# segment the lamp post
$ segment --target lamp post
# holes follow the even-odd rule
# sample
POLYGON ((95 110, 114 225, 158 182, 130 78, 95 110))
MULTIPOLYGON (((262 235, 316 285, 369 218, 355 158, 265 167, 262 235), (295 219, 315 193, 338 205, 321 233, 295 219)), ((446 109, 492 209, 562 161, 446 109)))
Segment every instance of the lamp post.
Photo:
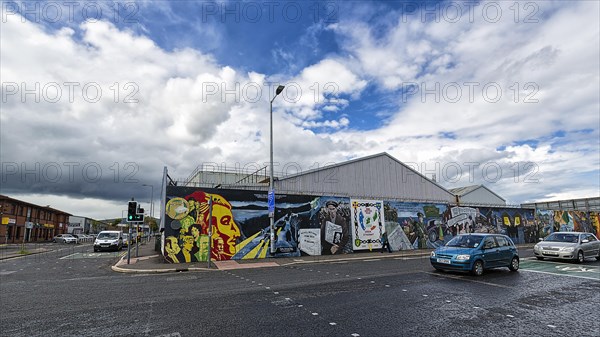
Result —
MULTIPOLYGON (((278 95, 282 92, 285 87, 283 85, 279 85, 276 90, 275 95, 270 102, 270 169, 269 190, 269 194, 272 194, 273 200, 275 200, 274 193, 274 188, 273 165, 273 102, 278 95)), ((270 224, 270 250, 271 254, 275 254, 275 244, 274 240, 275 236, 274 225, 274 209, 269 212, 270 224)))
MULTIPOLYGON (((151 207, 150 214, 153 221, 154 221, 153 206, 153 185, 145 184, 144 184, 141 186, 151 187, 151 207)), ((148 241, 150 238, 150 227, 149 225, 148 232, 148 241)))

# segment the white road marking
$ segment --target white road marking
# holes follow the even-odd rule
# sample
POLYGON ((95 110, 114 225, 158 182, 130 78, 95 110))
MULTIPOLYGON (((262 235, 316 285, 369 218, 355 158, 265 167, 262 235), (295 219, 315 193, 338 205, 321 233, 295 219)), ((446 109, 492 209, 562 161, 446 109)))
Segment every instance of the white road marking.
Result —
POLYGON ((337 325, 337 323, 333 322, 328 323, 333 326, 337 325))
POLYGON ((549 327, 554 329, 555 328, 557 327, 554 325, 546 325, 549 327))
POLYGON ((515 316, 509 314, 505 315, 510 318, 514 318, 515 316))
POLYGON ((315 316, 320 315, 318 313, 314 312, 310 314, 314 315, 312 316, 315 316))
POLYGON ((594 280, 598 280, 598 278, 582 276, 575 275, 561 274, 553 273, 549 272, 539 271, 524 269, 520 269, 520 271, 530 272, 546 274, 558 276, 562 276, 569 277, 587 279, 594 280))

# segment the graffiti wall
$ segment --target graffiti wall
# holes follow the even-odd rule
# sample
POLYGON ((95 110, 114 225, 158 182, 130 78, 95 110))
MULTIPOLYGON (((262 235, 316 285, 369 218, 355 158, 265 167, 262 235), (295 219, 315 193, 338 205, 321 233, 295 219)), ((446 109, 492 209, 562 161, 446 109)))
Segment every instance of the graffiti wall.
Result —
POLYGON ((276 194, 273 237, 271 233, 266 191, 209 189, 169 186, 167 190, 165 209, 164 245, 163 250, 166 260, 176 263, 207 261, 209 257, 213 260, 248 259, 271 257, 292 257, 304 255, 329 255, 381 249, 381 238, 385 232, 392 251, 440 247, 457 235, 465 233, 497 233, 509 235, 515 243, 533 243, 552 232, 562 230, 588 231, 596 234, 600 232, 600 217, 598 213, 555 211, 548 211, 514 208, 453 206, 446 204, 403 202, 380 200, 365 200, 342 197, 276 194))
POLYGON ((540 237, 544 237, 553 232, 562 231, 589 232, 598 235, 600 232, 599 213, 594 212, 572 211, 565 211, 557 210, 553 211, 549 210, 538 210, 536 214, 536 221, 541 226, 543 226, 543 231, 540 237))

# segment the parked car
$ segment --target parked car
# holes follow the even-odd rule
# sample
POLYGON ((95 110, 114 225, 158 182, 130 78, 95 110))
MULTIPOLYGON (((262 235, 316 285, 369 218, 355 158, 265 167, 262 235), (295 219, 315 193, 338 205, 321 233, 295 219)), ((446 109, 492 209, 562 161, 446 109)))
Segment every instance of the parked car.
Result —
POLYGON ((102 250, 113 250, 118 251, 122 249, 123 245, 123 233, 120 231, 116 231, 101 231, 97 236, 94 242, 94 252, 102 250))
POLYGON ((53 242, 58 243, 72 243, 76 244, 77 242, 77 238, 70 234, 58 234, 53 238, 53 242))
POLYGON ((477 276, 482 275, 485 269, 503 267, 507 267, 512 271, 517 271, 519 268, 519 257, 517 249, 511 239, 507 235, 482 233, 480 234, 462 234, 457 236, 452 239, 445 245, 432 252, 430 258, 430 262, 436 270, 447 271, 462 271, 471 272, 477 276))
POLYGON ((594 257, 600 261, 600 242, 594 234, 583 232, 553 232, 534 246, 534 253, 537 259, 542 260, 545 258, 554 259, 573 260, 579 263, 583 263, 586 257, 594 257))
POLYGON ((85 242, 87 239, 84 234, 72 234, 72 236, 73 236, 77 239, 77 243, 85 242))
POLYGON ((131 244, 135 244, 135 236, 134 236, 130 238, 128 233, 123 233, 123 245, 126 246, 130 245, 131 244))

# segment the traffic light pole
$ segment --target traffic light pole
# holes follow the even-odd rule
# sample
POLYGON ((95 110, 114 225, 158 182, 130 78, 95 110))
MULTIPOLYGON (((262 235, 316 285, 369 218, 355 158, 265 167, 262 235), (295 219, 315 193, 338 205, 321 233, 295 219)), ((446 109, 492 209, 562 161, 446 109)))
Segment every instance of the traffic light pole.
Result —
POLYGON ((136 258, 140 256, 138 254, 139 250, 139 238, 138 240, 139 234, 139 222, 137 223, 136 224, 137 229, 136 234, 136 258))
POLYGON ((127 237, 128 242, 127 247, 128 247, 127 258, 127 264, 130 264, 130 256, 131 250, 130 243, 131 231, 132 233, 131 226, 132 226, 131 222, 129 222, 128 233, 128 239, 127 237))

